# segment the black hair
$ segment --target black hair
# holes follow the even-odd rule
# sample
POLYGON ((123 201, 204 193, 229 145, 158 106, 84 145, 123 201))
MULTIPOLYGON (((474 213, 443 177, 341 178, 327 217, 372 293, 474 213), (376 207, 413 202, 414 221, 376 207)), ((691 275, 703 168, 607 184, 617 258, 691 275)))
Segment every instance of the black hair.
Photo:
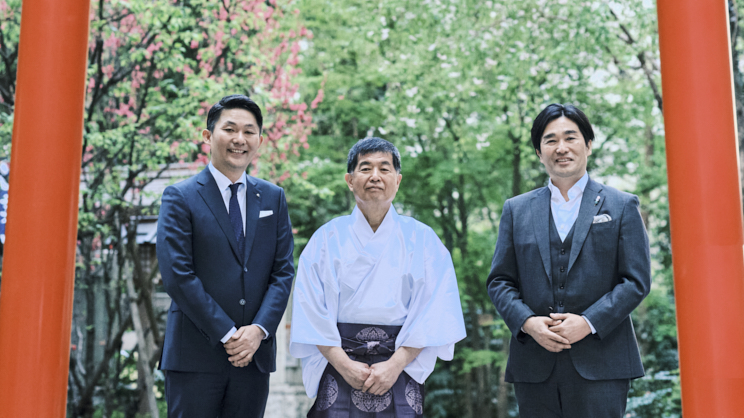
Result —
POLYGON ((263 120, 260 107, 251 99, 247 95, 233 94, 224 97, 209 110, 207 120, 207 128, 210 132, 214 132, 214 126, 219 119, 223 110, 228 109, 243 109, 254 115, 259 128, 259 134, 262 133, 262 128, 263 120))
POLYGON ((574 122, 578 127, 584 138, 587 147, 589 142, 594 140, 594 133, 591 125, 586 115, 578 108, 570 104, 558 104, 554 103, 549 105, 544 109, 540 113, 535 119, 531 131, 531 138, 534 149, 540 151, 541 139, 548 124, 554 120, 563 116, 574 122))
POLYGON ((390 142, 384 139, 377 137, 368 137, 358 141, 351 149, 349 152, 347 160, 347 171, 350 175, 354 171, 358 163, 359 157, 365 155, 379 152, 391 154, 394 168, 398 174, 401 169, 400 154, 397 148, 390 142))

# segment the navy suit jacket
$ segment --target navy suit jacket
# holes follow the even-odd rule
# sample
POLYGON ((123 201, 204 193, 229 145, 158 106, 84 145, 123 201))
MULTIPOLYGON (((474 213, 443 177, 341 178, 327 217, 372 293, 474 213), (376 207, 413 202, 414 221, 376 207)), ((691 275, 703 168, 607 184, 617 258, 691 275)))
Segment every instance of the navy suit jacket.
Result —
MULTIPOLYGON (((598 332, 572 345, 568 351, 578 373, 587 380, 598 380, 636 378, 644 375, 630 314, 650 291, 650 262, 648 237, 639 211, 638 197, 603 185, 590 179, 585 188, 578 217, 574 225, 574 232, 568 267, 564 312, 586 316, 598 332), (608 214, 612 221, 593 224, 594 216, 608 214)), ((553 290, 549 235, 551 191, 545 186, 506 201, 502 213, 497 243, 487 284, 489 296, 512 333, 506 376, 507 381, 533 383, 545 381, 552 371, 557 355, 544 348, 520 329, 529 316, 548 316, 555 305, 553 290)))
POLYGON ((238 254, 238 246, 222 196, 210 171, 206 168, 195 176, 165 189, 158 221, 157 242, 157 255, 163 282, 172 302, 169 311, 160 368, 167 370, 194 372, 220 372, 231 366, 221 340, 231 328, 258 323, 268 331, 270 337, 264 340, 252 358, 259 370, 266 373, 275 371, 276 343, 275 335, 285 309, 294 275, 293 258, 293 236, 283 189, 265 181, 247 176, 245 243, 244 254, 238 254), (260 211, 272 211, 272 215, 259 217, 260 211))

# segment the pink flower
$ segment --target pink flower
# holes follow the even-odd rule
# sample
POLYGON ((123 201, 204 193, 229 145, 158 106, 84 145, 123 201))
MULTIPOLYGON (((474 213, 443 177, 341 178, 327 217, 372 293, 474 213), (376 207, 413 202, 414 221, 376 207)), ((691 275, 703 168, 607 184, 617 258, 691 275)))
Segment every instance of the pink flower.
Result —
POLYGON ((317 108, 319 103, 322 102, 324 96, 324 92, 323 89, 319 89, 316 98, 312 101, 311 106, 312 110, 313 109, 317 108))
POLYGON ((200 165, 207 165, 209 162, 209 160, 205 155, 201 154, 197 156, 196 163, 200 165))

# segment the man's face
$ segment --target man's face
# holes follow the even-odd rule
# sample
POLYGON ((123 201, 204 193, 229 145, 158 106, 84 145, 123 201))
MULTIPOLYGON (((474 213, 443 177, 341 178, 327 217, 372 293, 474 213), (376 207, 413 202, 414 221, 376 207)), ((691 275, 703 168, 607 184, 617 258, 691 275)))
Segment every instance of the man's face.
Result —
POLYGON ((206 129, 202 132, 204 143, 210 145, 211 151, 211 160, 214 167, 234 181, 244 172, 255 156, 263 140, 255 116, 247 110, 237 108, 235 109, 224 109, 214 127, 214 133, 206 129))
POLYGON ((393 165, 392 153, 377 152, 360 156, 358 158, 358 163, 353 173, 344 175, 349 188, 354 193, 356 201, 370 204, 388 204, 392 202, 397 192, 402 176, 397 173, 393 165))
POLYGON ((587 145, 577 125, 571 120, 563 116, 550 122, 546 127, 541 140, 541 151, 536 151, 547 172, 554 183, 564 180, 578 181, 586 172, 587 158, 591 153, 592 140, 587 145))

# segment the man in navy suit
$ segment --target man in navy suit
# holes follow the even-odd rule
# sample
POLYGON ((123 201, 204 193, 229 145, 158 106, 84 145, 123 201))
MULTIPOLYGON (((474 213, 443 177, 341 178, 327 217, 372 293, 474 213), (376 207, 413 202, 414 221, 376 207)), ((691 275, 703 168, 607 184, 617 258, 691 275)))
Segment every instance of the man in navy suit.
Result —
POLYGON ((650 260, 648 239, 639 210, 639 198, 591 180, 586 170, 594 136, 592 128, 585 114, 572 105, 551 104, 538 115, 533 124, 531 135, 533 145, 550 178, 549 185, 505 201, 501 218, 499 234, 487 284, 490 297, 512 334, 505 380, 513 382, 521 418, 619 418, 624 416, 630 379, 642 377, 644 373, 630 315, 650 290, 650 260))
POLYGON ((232 95, 223 98, 209 110, 206 129, 202 131, 203 141, 211 148, 211 164, 197 175, 167 188, 163 194, 157 233, 157 256, 165 288, 173 301, 169 310, 163 350, 160 366, 166 373, 166 395, 169 417, 211 418, 216 417, 263 417, 269 386, 269 373, 275 371, 276 341, 274 337, 286 306, 294 274, 293 259, 293 238, 283 189, 263 180, 246 175, 246 169, 255 156, 263 140, 261 109, 249 98, 242 95, 232 95))

